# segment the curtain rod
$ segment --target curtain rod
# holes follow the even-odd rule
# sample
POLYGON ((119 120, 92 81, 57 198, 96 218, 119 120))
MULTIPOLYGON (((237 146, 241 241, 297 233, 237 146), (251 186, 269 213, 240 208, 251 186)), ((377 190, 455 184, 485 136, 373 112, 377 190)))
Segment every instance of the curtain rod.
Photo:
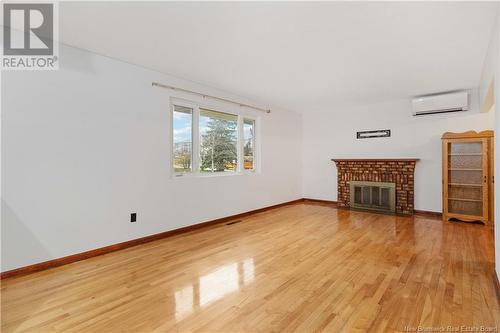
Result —
POLYGON ((241 107, 245 107, 249 108, 268 113, 271 113, 271 110, 258 107, 242 103, 219 97, 209 95, 198 92, 185 89, 177 87, 167 85, 156 82, 152 82, 152 86, 154 86, 173 90, 178 91, 199 95, 205 98, 209 98, 217 100, 234 104, 238 105, 241 107))

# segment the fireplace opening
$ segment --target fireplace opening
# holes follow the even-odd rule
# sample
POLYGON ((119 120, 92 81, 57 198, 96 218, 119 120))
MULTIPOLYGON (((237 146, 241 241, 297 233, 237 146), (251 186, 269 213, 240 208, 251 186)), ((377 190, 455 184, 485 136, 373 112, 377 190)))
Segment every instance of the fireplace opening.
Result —
POLYGON ((393 183, 358 181, 349 181, 350 189, 350 207, 354 208, 380 211, 394 213, 395 211, 395 184, 393 183))

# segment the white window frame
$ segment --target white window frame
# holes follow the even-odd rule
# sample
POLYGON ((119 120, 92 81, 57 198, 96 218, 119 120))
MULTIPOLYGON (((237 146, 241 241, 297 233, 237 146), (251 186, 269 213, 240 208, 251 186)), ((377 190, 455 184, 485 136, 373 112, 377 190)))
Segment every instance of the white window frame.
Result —
POLYGON ((260 169, 260 144, 259 140, 260 118, 252 114, 235 110, 222 105, 196 102, 175 97, 171 97, 170 102, 169 114, 170 124, 170 172, 172 178, 177 179, 196 177, 214 177, 253 174, 257 173, 260 169), (235 172, 223 172, 203 173, 199 171, 200 161, 200 136, 199 129, 200 109, 207 109, 215 111, 234 115, 238 117, 237 122, 237 167, 235 172), (174 121, 173 116, 174 110, 174 106, 181 106, 193 109, 192 120, 192 140, 191 172, 175 172, 173 165, 174 155, 174 131, 173 127, 174 121), (254 134, 253 141, 254 145, 253 158, 253 169, 244 170, 244 159, 243 152, 244 140, 243 125, 244 119, 246 119, 254 121, 254 134))

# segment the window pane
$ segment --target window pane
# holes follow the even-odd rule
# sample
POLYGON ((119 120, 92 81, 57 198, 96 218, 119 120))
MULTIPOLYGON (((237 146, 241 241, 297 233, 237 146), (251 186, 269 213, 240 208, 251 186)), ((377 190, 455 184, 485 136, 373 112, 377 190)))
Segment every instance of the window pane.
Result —
POLYGON ((192 172, 192 119, 193 111, 191 108, 180 106, 174 106, 173 117, 173 164, 174 172, 179 173, 188 172, 192 172))
POLYGON ((255 169, 254 168, 254 124, 255 124, 254 120, 244 119, 243 127, 244 141, 243 151, 244 159, 244 169, 249 170, 255 169))
POLYGON ((200 109, 199 129, 200 133, 200 172, 213 172, 236 171, 237 167, 237 120, 239 118, 235 115, 204 109, 200 109))

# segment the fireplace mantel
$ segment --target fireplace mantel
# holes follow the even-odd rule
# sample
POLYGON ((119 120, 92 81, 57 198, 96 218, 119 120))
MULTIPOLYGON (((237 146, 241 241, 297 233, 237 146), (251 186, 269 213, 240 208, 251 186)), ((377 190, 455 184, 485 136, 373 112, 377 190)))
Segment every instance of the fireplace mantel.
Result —
POLYGON ((420 160, 419 158, 341 158, 337 159, 330 159, 335 162, 340 161, 365 161, 384 162, 412 162, 416 162, 420 160))
POLYGON ((339 207, 350 207, 350 187, 349 183, 352 181, 362 181, 377 182, 394 183, 396 192, 396 205, 395 209, 397 214, 404 214, 406 215, 414 213, 414 171, 418 158, 340 158, 331 160, 336 164, 338 171, 338 182, 337 180, 338 192, 337 201, 339 207))

